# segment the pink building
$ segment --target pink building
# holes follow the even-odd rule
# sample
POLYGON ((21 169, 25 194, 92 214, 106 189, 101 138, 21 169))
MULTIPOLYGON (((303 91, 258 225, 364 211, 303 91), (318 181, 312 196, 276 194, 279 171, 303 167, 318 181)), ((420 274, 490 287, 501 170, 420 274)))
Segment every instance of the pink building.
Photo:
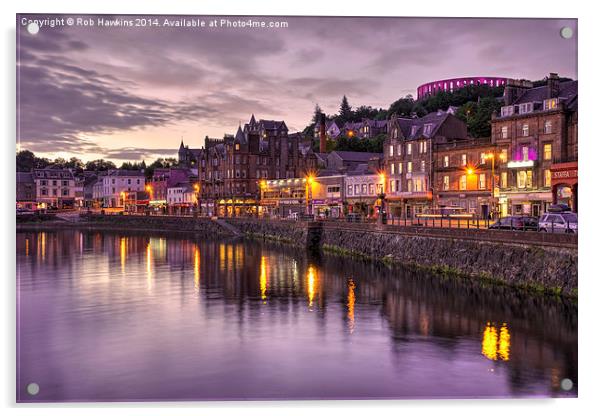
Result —
POLYGON ((435 94, 440 91, 452 91, 471 85, 487 85, 494 87, 504 86, 506 84, 507 78, 497 77, 464 77, 460 78, 456 78, 433 81, 420 85, 417 89, 417 99, 419 100, 428 96, 435 94))

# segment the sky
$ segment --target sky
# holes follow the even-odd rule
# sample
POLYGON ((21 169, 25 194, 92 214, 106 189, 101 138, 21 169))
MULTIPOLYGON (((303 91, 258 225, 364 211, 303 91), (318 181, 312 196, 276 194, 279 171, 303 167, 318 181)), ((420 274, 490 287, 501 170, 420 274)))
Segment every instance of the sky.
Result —
POLYGON ((254 114, 256 118, 285 120, 290 132, 302 130, 310 122, 316 103, 328 114, 337 113, 343 95, 347 96, 352 107, 363 105, 386 108, 398 98, 411 94, 415 97, 417 85, 436 80, 466 76, 495 76, 540 80, 551 72, 577 79, 577 21, 572 19, 355 18, 340 17, 253 17, 254 22, 286 22, 287 28, 244 28, 221 25, 222 18, 232 23, 249 17, 196 16, 206 27, 188 28, 164 26, 166 18, 169 23, 180 21, 180 16, 156 16, 159 25, 142 27, 110 27, 98 25, 98 18, 114 21, 131 21, 142 16, 17 15, 17 149, 27 149, 43 157, 77 157, 85 161, 101 158, 116 161, 151 161, 159 157, 176 157, 180 141, 194 148, 203 147, 205 136, 222 138, 224 134, 232 134, 254 114), (50 26, 47 18, 65 20, 73 17, 76 24, 50 26), (27 31, 27 21, 39 20, 40 31, 34 36, 27 31), (569 41, 560 36, 560 28, 570 26, 575 34, 569 41), (218 19, 218 27, 208 27, 213 19, 218 19), (82 24, 88 21, 94 22, 94 26, 82 24))

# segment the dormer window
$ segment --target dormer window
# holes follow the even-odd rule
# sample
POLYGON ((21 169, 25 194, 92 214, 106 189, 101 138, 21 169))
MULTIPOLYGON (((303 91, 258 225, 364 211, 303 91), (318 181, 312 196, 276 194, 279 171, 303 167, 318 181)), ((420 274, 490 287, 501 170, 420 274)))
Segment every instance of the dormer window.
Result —
POLYGON ((510 116, 514 114, 514 106, 510 105, 512 106, 505 106, 501 108, 501 116, 504 117, 510 116))
POLYGON ((396 139, 398 138, 398 130, 396 129, 394 129, 392 133, 393 138, 396 139))
POLYGON ((558 106, 558 98, 551 98, 553 99, 548 99, 544 100, 543 107, 544 105, 544 110, 552 110, 557 108, 558 106))
POLYGON ((529 103, 524 103, 519 105, 519 114, 524 114, 533 112, 533 103, 531 102, 529 103))
POLYGON ((432 130, 433 125, 431 124, 425 124, 424 127, 424 135, 430 135, 432 130))
POLYGON ((418 130, 419 126, 412 126, 411 133, 412 136, 416 134, 418 130))

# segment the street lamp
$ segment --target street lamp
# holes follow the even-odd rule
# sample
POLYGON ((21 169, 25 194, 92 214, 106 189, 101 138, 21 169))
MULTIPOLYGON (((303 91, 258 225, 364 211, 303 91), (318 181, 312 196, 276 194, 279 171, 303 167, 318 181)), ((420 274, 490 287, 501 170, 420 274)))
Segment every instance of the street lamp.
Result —
POLYGON ((379 172, 379 179, 382 185, 381 189, 381 193, 379 193, 378 197, 380 201, 379 208, 379 214, 382 224, 386 224, 385 200, 386 196, 385 190, 386 188, 386 175, 384 171, 380 171, 382 172, 379 172))
POLYGON ((311 174, 308 174, 305 179, 306 179, 306 211, 307 215, 311 215, 312 190, 312 186, 314 182, 315 177, 311 174))
POLYGON ((196 215, 197 213, 197 216, 200 211, 200 185, 199 183, 195 183, 193 187, 195 192, 196 202, 196 215))
POLYGON ((495 160, 496 156, 494 152, 490 152, 485 155, 485 160, 491 160, 491 171, 492 169, 491 178, 491 185, 492 205, 492 210, 495 214, 495 160))

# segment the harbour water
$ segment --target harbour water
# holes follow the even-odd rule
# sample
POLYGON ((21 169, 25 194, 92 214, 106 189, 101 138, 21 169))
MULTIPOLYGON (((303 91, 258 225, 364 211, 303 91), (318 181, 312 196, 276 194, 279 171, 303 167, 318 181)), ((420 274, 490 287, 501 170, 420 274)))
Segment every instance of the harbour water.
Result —
POLYGON ((313 257, 295 248, 242 240, 197 240, 180 236, 69 230, 17 233, 17 400, 22 402, 71 401, 335 399, 570 397, 577 395, 577 306, 573 303, 531 295, 463 279, 450 278, 334 256, 313 257), (40 387, 36 396, 26 392, 32 382, 40 387), (570 390, 563 389, 567 378, 573 382, 570 390))

